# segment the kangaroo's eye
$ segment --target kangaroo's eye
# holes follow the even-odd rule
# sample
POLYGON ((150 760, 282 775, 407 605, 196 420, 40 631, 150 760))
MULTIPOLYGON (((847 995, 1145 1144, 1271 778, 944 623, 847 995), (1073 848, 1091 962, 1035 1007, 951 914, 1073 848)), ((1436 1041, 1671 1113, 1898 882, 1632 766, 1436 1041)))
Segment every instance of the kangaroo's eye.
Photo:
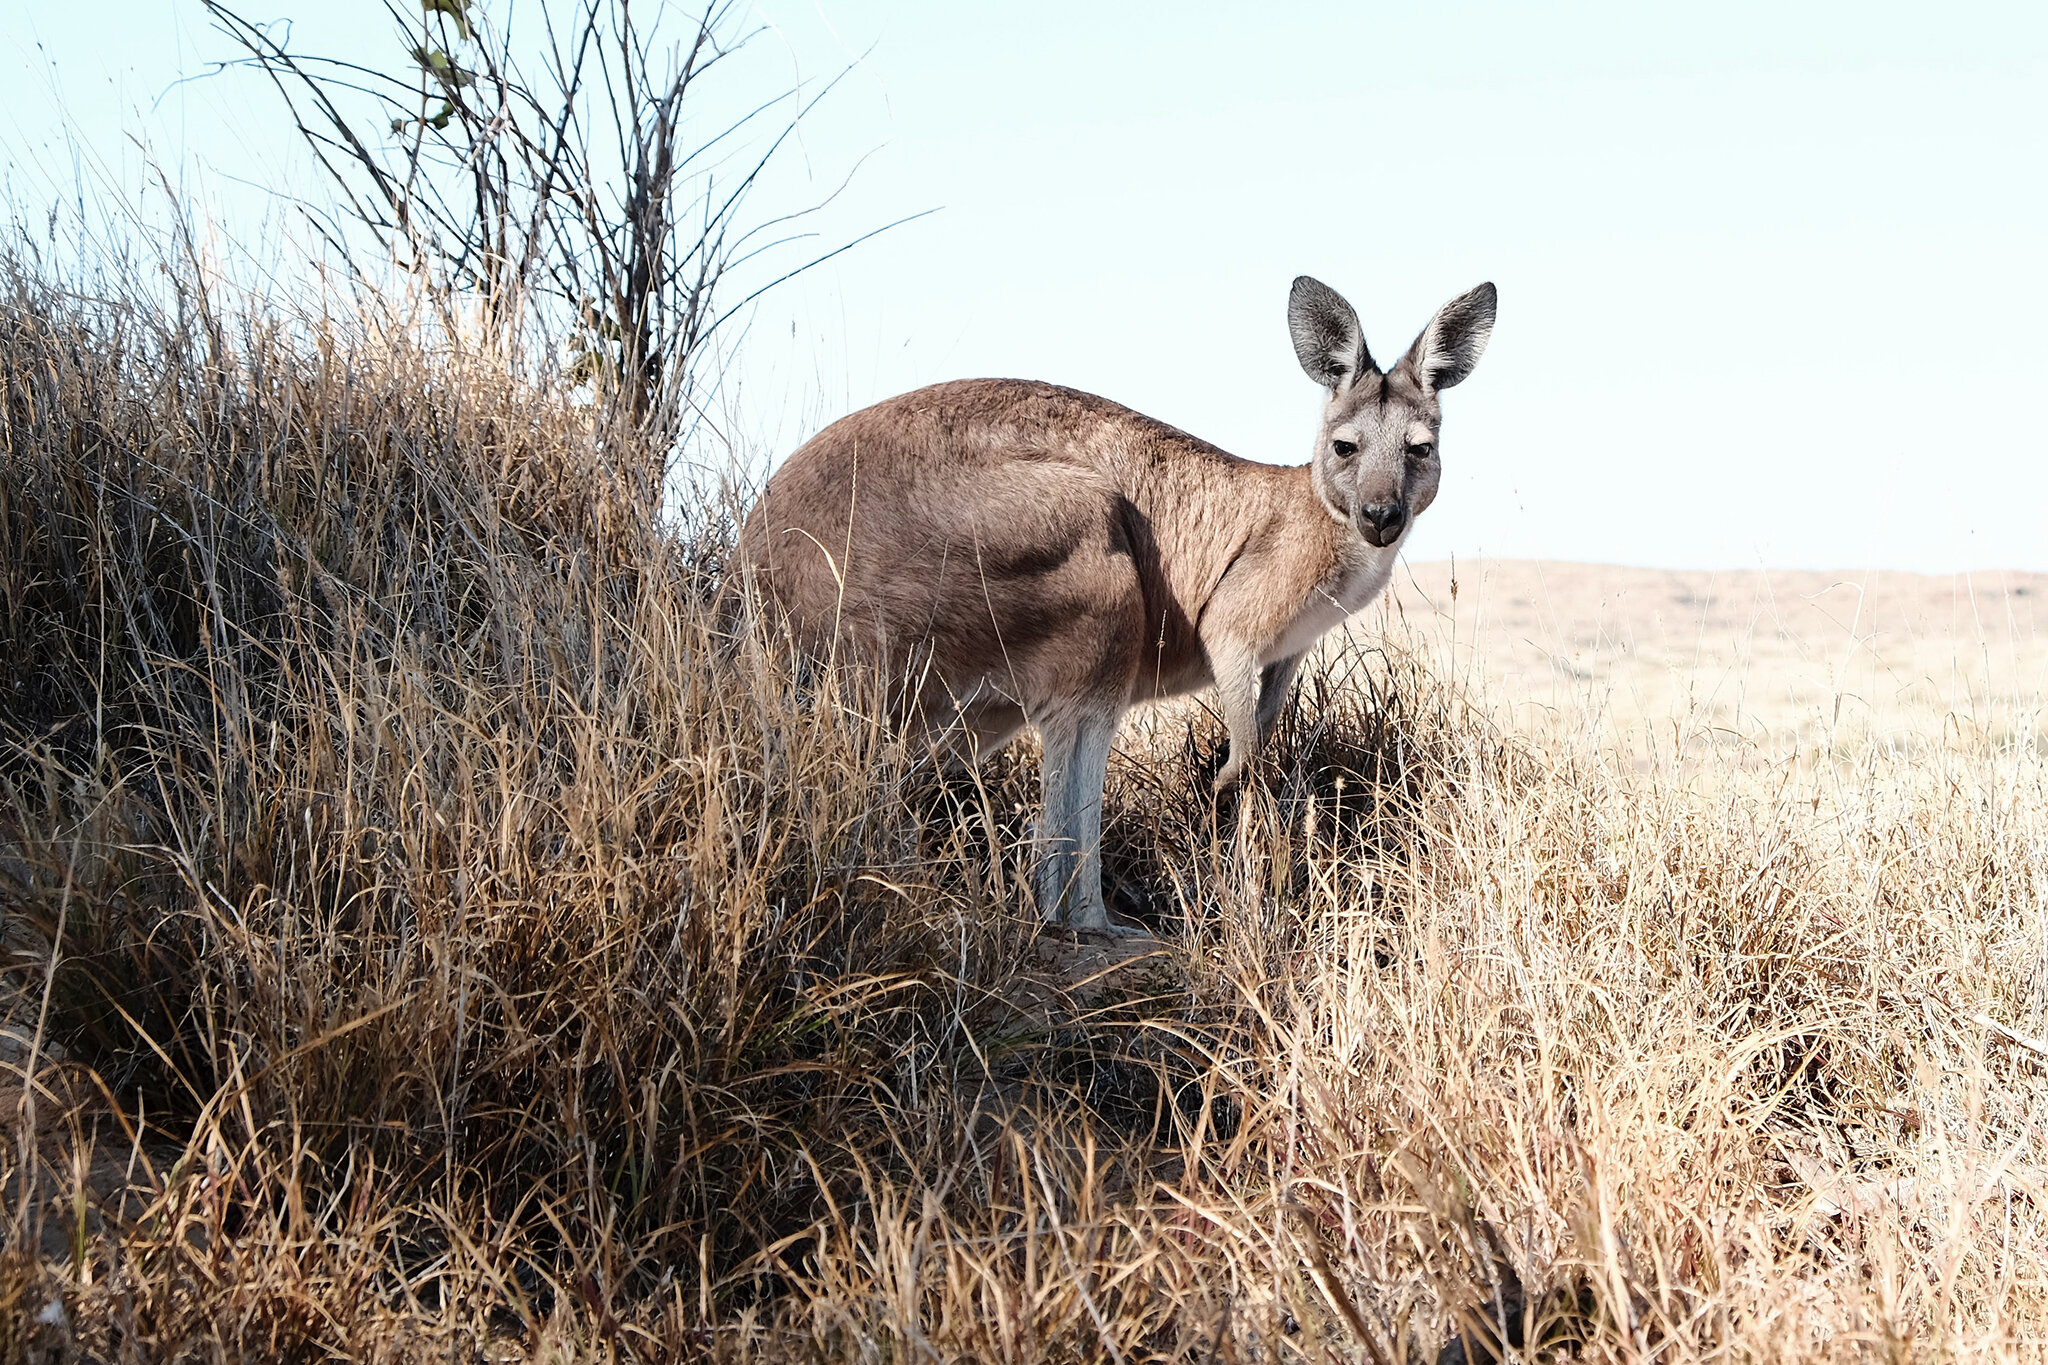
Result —
POLYGON ((1427 460, 1436 451, 1433 443, 1425 442, 1417 444, 1412 444, 1407 447, 1406 454, 1409 460, 1418 462, 1427 460))
POLYGON ((1349 458, 1357 453, 1358 447, 1356 443, 1345 440, 1335 440, 1332 445, 1333 454, 1341 458, 1349 458))

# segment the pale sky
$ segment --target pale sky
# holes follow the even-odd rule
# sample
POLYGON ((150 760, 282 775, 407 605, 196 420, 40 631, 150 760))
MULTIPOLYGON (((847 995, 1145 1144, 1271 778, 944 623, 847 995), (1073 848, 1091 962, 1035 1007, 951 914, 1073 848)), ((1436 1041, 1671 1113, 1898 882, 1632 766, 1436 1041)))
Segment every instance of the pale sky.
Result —
MULTIPOLYGON (((809 120, 780 196, 817 192, 862 163, 850 189, 816 222, 824 243, 937 207, 765 300, 753 317, 737 372, 738 408, 751 440, 778 456, 829 416, 929 381, 988 373, 1048 379, 1108 395, 1257 460, 1305 460, 1319 393, 1296 367, 1283 322, 1288 281, 1312 273, 1353 300, 1376 356, 1395 358, 1441 302, 1487 278, 1500 287, 1500 325, 1474 377, 1444 398, 1445 489, 1410 541, 1411 557, 1524 556, 1710 568, 2048 569, 2048 338, 2048 5, 2029 3, 1248 5, 762 1, 755 12, 770 27, 741 73, 759 88, 857 69, 809 120)), ((241 73, 177 84, 229 52, 194 0, 81 0, 0 14, 0 147, 13 200, 34 220, 93 163, 124 188, 141 183, 140 137, 186 193, 244 239, 274 230, 255 184, 320 194, 258 77, 241 73)), ((296 16, 298 44, 377 57, 393 44, 376 0, 247 0, 250 17, 296 16)))

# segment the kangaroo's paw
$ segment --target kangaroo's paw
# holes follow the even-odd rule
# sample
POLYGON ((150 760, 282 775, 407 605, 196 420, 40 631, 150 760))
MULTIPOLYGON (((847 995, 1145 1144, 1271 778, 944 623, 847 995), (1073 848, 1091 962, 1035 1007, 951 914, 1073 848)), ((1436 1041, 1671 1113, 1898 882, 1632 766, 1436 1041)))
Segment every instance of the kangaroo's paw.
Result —
POLYGON ((1084 941, 1114 941, 1155 937, 1151 931, 1141 926, 1122 923, 1110 919, 1105 910, 1098 907, 1091 913, 1079 913, 1062 926, 1084 941))
POLYGON ((1093 936, 1112 941, 1126 941, 1136 939, 1147 939, 1156 937, 1152 931, 1141 926, 1130 925, 1109 921, 1102 925, 1089 928, 1076 928, 1077 935, 1093 936))

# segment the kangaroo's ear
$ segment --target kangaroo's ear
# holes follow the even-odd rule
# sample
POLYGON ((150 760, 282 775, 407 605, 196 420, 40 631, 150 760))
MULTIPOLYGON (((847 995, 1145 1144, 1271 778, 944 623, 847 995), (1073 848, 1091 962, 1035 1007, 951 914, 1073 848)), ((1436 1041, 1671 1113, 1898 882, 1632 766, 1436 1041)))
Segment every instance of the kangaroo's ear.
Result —
POLYGON ((1443 305, 1409 352, 1414 369, 1424 385, 1433 390, 1444 390, 1464 380, 1474 369, 1486 347, 1495 322, 1497 299, 1496 287, 1488 281, 1443 305))
POLYGON ((1374 367, 1363 338, 1355 311, 1338 293, 1313 278, 1301 275, 1292 282, 1288 308, 1289 327, 1298 359, 1308 376, 1334 392, 1374 367))

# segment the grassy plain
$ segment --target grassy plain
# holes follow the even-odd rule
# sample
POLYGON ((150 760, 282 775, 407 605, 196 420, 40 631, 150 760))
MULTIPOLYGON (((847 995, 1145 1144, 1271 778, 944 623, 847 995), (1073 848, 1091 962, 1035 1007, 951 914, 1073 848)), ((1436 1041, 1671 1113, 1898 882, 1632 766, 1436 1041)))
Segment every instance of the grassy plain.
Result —
POLYGON ((1508 705, 1515 725, 1533 730, 1594 729, 1636 744, 1675 725, 1692 727, 1694 741, 1753 746, 1762 760, 1846 744, 1932 742, 1947 726, 1998 727, 2036 713, 2048 696, 2048 575, 2008 572, 1944 575, 1867 571, 1669 571, 1589 564, 1483 560, 1461 565, 1441 562, 1408 565, 1391 594, 1394 612, 1432 643, 1433 652, 1456 677, 1508 705))
POLYGON ((1158 944, 1115 956, 1043 939, 1024 888, 1029 751, 954 785, 873 721, 873 681, 808 665, 724 611, 725 501, 664 517, 649 503, 661 459, 563 393, 508 381, 503 359, 349 319, 284 317, 185 280, 165 310, 58 287, 17 264, 0 320, 0 880, 7 959, 0 1349, 6 1359, 1177 1361, 2042 1359, 2048 1327, 2048 815, 2031 579, 1957 587, 1865 582, 1873 626, 1842 625, 1841 590, 1814 583, 1518 565, 1414 571, 1390 610, 1312 670, 1248 794, 1211 799, 1222 739, 1199 706, 1136 724, 1112 771, 1106 859, 1158 944), (2005 640, 1903 623, 2008 620, 2005 640))

